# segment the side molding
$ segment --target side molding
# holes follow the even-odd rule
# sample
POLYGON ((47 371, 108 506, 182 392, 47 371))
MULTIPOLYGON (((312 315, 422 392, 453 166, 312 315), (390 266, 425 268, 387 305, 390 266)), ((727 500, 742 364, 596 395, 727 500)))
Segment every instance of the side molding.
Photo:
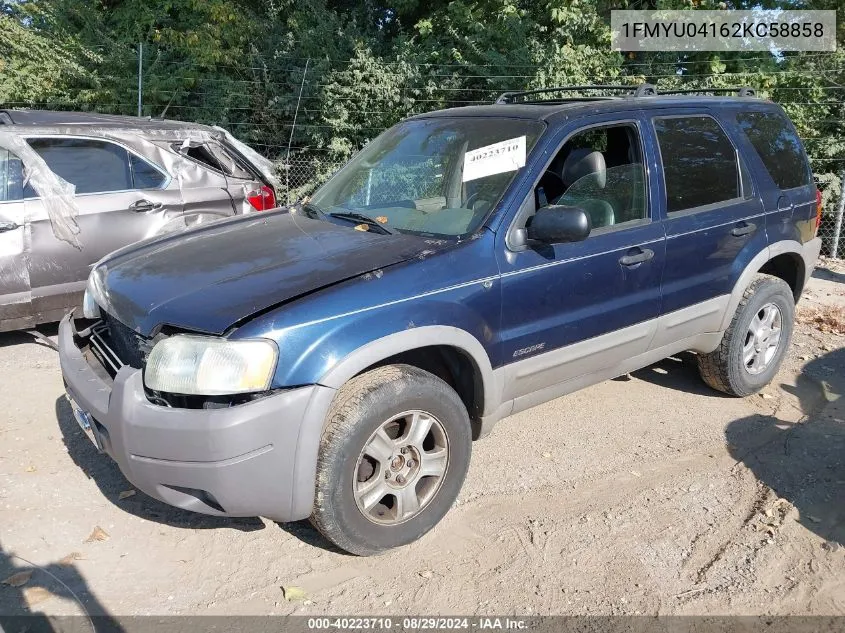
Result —
POLYGON ((484 410, 481 415, 487 415, 499 407, 502 389, 497 376, 493 371, 489 358, 483 346, 474 336, 464 330, 450 326, 433 325, 414 328, 395 333, 368 343, 342 359, 319 380, 319 384, 335 389, 339 388, 354 376, 366 368, 391 356, 414 349, 436 345, 453 347, 462 351, 473 361, 481 376, 484 395, 484 410))

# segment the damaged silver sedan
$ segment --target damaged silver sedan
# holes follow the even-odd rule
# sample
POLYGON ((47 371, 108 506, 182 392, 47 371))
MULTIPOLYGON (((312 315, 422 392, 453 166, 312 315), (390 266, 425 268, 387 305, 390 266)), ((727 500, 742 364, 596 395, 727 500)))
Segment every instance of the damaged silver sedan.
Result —
POLYGON ((0 333, 58 320, 71 308, 79 305, 91 267, 106 254, 136 241, 235 215, 274 208, 276 182, 272 164, 221 128, 172 121, 78 113, 0 109, 0 333))

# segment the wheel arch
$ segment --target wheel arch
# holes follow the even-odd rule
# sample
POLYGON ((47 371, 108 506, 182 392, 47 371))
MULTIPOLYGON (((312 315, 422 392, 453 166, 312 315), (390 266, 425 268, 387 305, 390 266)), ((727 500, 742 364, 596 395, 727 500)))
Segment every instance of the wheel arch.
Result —
POLYGON ((485 349, 476 338, 464 330, 449 326, 422 326, 389 335, 366 344, 345 357, 321 377, 319 384, 338 389, 353 377, 371 369, 388 364, 401 363, 412 365, 436 375, 451 385, 458 393, 467 408, 470 418, 474 423, 498 406, 501 390, 497 388, 497 380, 485 349))
POLYGON ((786 282, 791 288, 795 302, 797 303, 803 291, 805 279, 805 263, 801 256, 795 252, 783 252, 772 257, 760 268, 758 272, 771 275, 779 278, 786 282))
POLYGON ((784 280, 792 290, 794 299, 797 303, 803 291, 807 278, 815 263, 815 257, 810 249, 806 245, 794 240, 782 240, 774 243, 766 247, 754 256, 745 266, 737 277, 732 289, 731 296, 722 320, 721 329, 726 330, 745 292, 757 273, 769 274, 784 280))

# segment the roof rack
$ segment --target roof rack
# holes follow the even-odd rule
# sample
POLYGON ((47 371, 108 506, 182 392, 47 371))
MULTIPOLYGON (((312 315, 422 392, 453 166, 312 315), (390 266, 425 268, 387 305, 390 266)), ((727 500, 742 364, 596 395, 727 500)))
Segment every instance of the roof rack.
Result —
MULTIPOLYGON (((658 93, 652 84, 643 83, 638 85, 593 85, 554 87, 523 91, 505 92, 496 99, 495 104, 532 103, 528 100, 518 101, 518 99, 523 97, 553 93, 580 92, 590 90, 596 90, 622 92, 627 96, 639 97, 654 96, 658 93)), ((543 101, 555 102, 576 101, 584 101, 614 99, 620 95, 609 95, 607 96, 573 97, 566 97, 555 99, 548 99, 543 101)))
POLYGON ((746 86, 737 88, 707 88, 681 89, 661 91, 661 95, 699 94, 731 94, 735 93, 740 97, 757 97, 756 88, 746 86))
POLYGON ((560 103, 574 101, 595 101, 619 98, 619 94, 614 95, 579 97, 564 97, 536 100, 524 99, 524 97, 554 93, 580 92, 589 90, 622 92, 624 96, 641 97, 651 97, 659 95, 708 94, 736 94, 740 97, 757 97, 756 89, 748 86, 735 88, 709 88, 677 89, 658 92, 657 88, 653 84, 644 83, 637 85, 592 85, 546 88, 524 91, 506 92, 499 96, 495 103, 500 104, 529 103, 560 103))

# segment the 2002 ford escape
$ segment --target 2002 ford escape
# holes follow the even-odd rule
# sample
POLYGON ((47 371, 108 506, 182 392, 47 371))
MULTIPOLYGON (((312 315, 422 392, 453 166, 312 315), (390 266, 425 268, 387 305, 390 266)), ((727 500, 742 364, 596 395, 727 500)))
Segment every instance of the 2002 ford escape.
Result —
POLYGON ((349 552, 370 554, 414 541, 438 523, 455 500, 467 470, 472 442, 505 416, 688 349, 697 352, 703 379, 714 388, 742 397, 767 385, 779 367, 792 335, 794 307, 819 254, 819 199, 802 145, 782 109, 743 90, 738 97, 657 95, 651 86, 641 86, 634 93, 604 98, 550 97, 554 92, 506 94, 494 105, 433 112, 401 122, 373 141, 306 203, 287 212, 239 218, 125 248, 99 263, 90 276, 83 322, 65 318, 60 329, 61 366, 76 418, 137 488, 174 506, 222 516, 260 515, 285 522, 309 517, 326 537, 349 552))

